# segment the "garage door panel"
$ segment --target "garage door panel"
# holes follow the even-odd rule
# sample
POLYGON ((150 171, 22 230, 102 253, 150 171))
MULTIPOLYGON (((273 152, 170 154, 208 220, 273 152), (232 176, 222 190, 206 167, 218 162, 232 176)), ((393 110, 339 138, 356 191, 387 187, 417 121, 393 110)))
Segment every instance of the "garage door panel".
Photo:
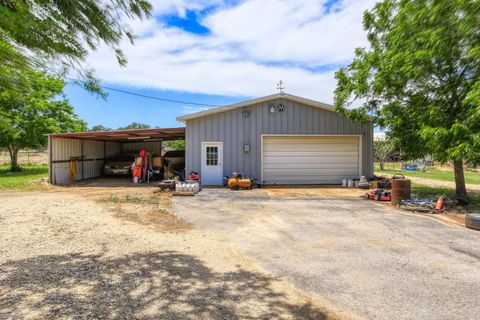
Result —
POLYGON ((264 165, 279 163, 289 164, 290 163, 304 164, 307 163, 315 163, 330 164, 334 165, 337 163, 349 163, 358 164, 358 156, 347 156, 343 157, 339 156, 321 157, 295 157, 264 157, 264 165))
POLYGON ((338 185, 338 179, 342 179, 338 176, 329 176, 323 175, 325 176, 310 176, 306 177, 290 176, 285 176, 279 177, 275 179, 269 180, 269 184, 293 184, 297 185, 316 184, 334 184, 338 185))
POLYGON ((289 157, 294 158, 310 156, 317 157, 333 157, 335 158, 341 156, 353 156, 358 157, 358 150, 354 151, 336 151, 338 152, 332 151, 299 151, 294 153, 287 151, 264 151, 264 158, 273 157, 289 157))
MULTIPOLYGON (((353 175, 358 174, 358 167, 349 167, 351 168, 328 169, 309 169, 303 168, 302 171, 296 171, 294 175, 299 176, 325 175, 333 175, 337 176, 344 175, 353 175)), ((269 174, 276 175, 289 175, 289 172, 282 169, 265 169, 263 174, 271 175, 269 174)))
POLYGON ((340 142, 344 143, 345 142, 349 142, 353 143, 358 141, 358 136, 344 136, 340 135, 336 136, 317 136, 313 135, 311 136, 301 135, 297 136, 293 135, 288 136, 284 136, 278 135, 280 136, 266 136, 265 138, 270 142, 298 142, 300 138, 302 143, 311 142, 318 142, 321 138, 321 142, 333 142, 337 143, 340 142))
POLYGON ((278 143, 273 144, 267 143, 264 147, 264 152, 276 152, 289 151, 302 152, 307 151, 316 152, 314 151, 321 152, 358 152, 358 144, 355 145, 350 143, 346 144, 341 144, 337 143, 327 144, 320 143, 316 144, 312 143, 311 144, 307 144, 299 142, 299 143, 278 144, 278 143))
POLYGON ((360 155, 359 136, 265 136, 263 139, 263 152, 262 156, 263 172, 263 179, 265 184, 339 184, 344 177, 357 177, 359 173, 360 155))
MULTIPOLYGON (((266 170, 275 169, 281 169, 286 170, 299 168, 297 163, 271 163, 267 165, 268 169, 264 169, 264 173, 266 170)), ((302 165, 302 167, 308 169, 330 169, 332 168, 332 164, 330 163, 306 163, 302 165)), ((353 162, 351 163, 336 163, 335 166, 337 168, 346 168, 344 169, 354 168, 358 171, 357 163, 353 162)))

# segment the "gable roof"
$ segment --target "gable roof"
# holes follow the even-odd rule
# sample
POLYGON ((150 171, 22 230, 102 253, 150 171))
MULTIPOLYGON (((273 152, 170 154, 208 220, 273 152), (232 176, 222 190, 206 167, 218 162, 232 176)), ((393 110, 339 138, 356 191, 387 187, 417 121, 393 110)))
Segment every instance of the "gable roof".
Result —
POLYGON ((177 121, 185 122, 185 121, 202 117, 214 114, 228 111, 256 104, 270 101, 278 99, 283 99, 295 102, 304 104, 309 106, 318 108, 330 111, 334 111, 334 106, 324 103, 289 94, 285 93, 278 93, 276 94, 270 95, 241 102, 229 105, 211 109, 186 115, 177 117, 177 121))

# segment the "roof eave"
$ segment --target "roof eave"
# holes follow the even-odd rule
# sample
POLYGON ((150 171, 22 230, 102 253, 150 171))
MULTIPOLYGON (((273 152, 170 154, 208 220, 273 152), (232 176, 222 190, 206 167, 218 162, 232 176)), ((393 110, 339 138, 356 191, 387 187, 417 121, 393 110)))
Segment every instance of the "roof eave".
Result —
POLYGON ((334 111, 334 107, 331 105, 313 100, 308 99, 284 93, 278 93, 280 94, 275 94, 245 101, 221 107, 199 112, 194 113, 179 117, 176 117, 177 121, 184 122, 188 120, 194 119, 214 114, 252 105, 276 99, 280 99, 283 98, 289 100, 298 102, 330 111, 334 111))

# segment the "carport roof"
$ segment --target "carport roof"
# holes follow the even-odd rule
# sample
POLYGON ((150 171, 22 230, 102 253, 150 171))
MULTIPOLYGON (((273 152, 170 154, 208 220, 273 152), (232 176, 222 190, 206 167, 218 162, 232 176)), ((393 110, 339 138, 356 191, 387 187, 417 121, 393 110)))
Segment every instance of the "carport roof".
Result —
POLYGON ((165 128, 143 129, 125 130, 103 131, 82 132, 68 133, 50 134, 49 136, 53 138, 67 138, 89 140, 111 141, 122 142, 154 141, 157 140, 168 140, 185 139, 185 127, 178 127, 176 128, 165 128))

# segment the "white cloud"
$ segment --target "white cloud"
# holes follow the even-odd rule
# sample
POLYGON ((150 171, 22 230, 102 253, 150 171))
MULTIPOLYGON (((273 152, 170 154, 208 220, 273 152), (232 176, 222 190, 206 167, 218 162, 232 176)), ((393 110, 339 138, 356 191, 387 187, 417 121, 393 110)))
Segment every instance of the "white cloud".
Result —
POLYGON ((200 10, 209 7, 220 5, 222 4, 222 0, 198 0, 194 1, 188 0, 149 0, 152 4, 153 8, 153 15, 176 13, 183 17, 187 10, 200 10))
POLYGON ((191 106, 184 106, 180 109, 182 110, 182 114, 190 114, 198 112, 205 111, 214 107, 209 107, 191 106))
MULTIPOLYGON (((90 64, 96 69, 97 75, 105 81, 125 85, 200 93, 239 96, 260 96, 274 93, 276 82, 281 79, 286 82, 287 92, 327 102, 332 101, 335 82, 332 67, 321 67, 342 64, 352 59, 354 47, 367 45, 361 24, 362 12, 373 5, 374 0, 345 0, 337 5, 335 12, 326 13, 323 1, 311 0, 286 1, 282 0, 252 0, 233 7, 221 5, 201 19, 201 23, 210 29, 211 33, 207 35, 197 35, 163 24, 160 19, 152 19, 142 24, 137 23, 131 24, 134 31, 141 35, 133 47, 126 43, 123 47, 129 62, 127 68, 118 67, 112 53, 105 49, 92 53, 89 59, 90 64)), ((175 13, 185 15, 186 10, 198 10, 215 5, 218 1, 204 1, 196 2, 180 0, 159 1, 154 3, 156 14, 175 13)))

